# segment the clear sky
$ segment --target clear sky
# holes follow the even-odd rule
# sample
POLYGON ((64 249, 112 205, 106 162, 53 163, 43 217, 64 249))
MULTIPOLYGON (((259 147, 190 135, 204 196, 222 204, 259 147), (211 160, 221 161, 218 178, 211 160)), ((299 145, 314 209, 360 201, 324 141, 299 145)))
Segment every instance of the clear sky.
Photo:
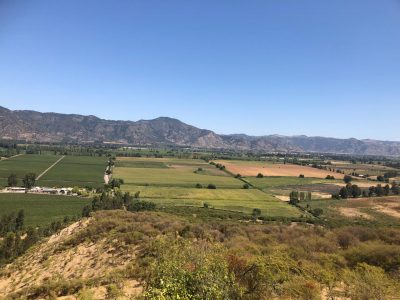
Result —
POLYGON ((187 123, 221 133, 246 133, 252 135, 276 134, 368 138, 400 141, 400 0, 303 0, 253 0, 249 1, 223 0, 198 1, 150 0, 46 0, 0 0, 0 105, 13 109, 31 109, 46 112, 92 114, 103 118, 128 120, 149 119, 161 116, 175 117, 187 123))

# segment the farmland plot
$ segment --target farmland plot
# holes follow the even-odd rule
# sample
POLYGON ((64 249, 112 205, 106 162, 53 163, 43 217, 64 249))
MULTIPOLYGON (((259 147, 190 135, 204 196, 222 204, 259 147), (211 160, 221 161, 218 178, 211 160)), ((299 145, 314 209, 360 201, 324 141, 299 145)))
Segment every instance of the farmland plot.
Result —
POLYGON ((243 176, 255 176, 260 173, 266 176, 290 176, 297 177, 302 173, 305 177, 322 178, 320 179, 326 178, 327 175, 331 175, 338 179, 342 179, 344 175, 337 173, 315 168, 310 167, 291 164, 259 162, 258 162, 222 160, 216 162, 226 166, 227 170, 234 174, 239 174, 243 176))
POLYGON ((0 193, 0 210, 2 214, 16 212, 21 209, 24 209, 25 215, 25 225, 28 226, 47 225, 54 221, 62 221, 65 216, 69 216, 70 217, 80 215, 83 207, 90 203, 91 199, 87 199, 69 196, 45 195, 34 194, 0 193))
POLYGON ((103 157, 77 156, 66 156, 56 165, 51 169, 40 179, 39 184, 46 186, 89 186, 96 187, 104 185, 104 173, 107 163, 107 158, 103 157))
POLYGON ((298 217, 300 213, 298 209, 280 201, 268 194, 256 189, 243 189, 244 182, 215 167, 201 160, 175 159, 147 159, 125 158, 118 159, 114 173, 114 177, 124 179, 125 184, 122 185, 122 190, 134 193, 140 192, 140 198, 148 199, 157 203, 161 206, 167 205, 178 206, 202 206, 206 204, 212 207, 219 209, 249 213, 255 208, 260 208, 264 216, 298 217), (208 184, 215 184, 218 189, 207 189, 208 184), (195 188, 196 184, 200 184, 202 188, 195 188), (162 164, 158 169, 156 162, 162 164))
POLYGON ((61 156, 53 155, 35 155, 27 154, 13 157, 5 160, 0 160, 0 178, 2 182, 6 183, 6 178, 11 174, 15 174, 19 179, 23 178, 25 174, 30 173, 40 174, 61 158, 61 156))

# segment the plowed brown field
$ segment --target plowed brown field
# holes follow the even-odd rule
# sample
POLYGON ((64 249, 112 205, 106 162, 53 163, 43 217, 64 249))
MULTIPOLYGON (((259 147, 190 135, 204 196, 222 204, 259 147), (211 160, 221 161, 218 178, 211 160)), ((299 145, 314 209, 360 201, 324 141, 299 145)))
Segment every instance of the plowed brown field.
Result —
POLYGON ((260 162, 229 161, 218 161, 216 162, 225 165, 226 169, 231 172, 235 174, 239 174, 243 176, 257 176, 258 172, 266 176, 294 176, 296 177, 302 174, 306 177, 324 178, 328 175, 333 175, 336 179, 341 179, 345 176, 339 173, 331 172, 324 170, 313 168, 306 166, 302 166, 291 164, 281 164, 279 163, 271 164, 260 162))

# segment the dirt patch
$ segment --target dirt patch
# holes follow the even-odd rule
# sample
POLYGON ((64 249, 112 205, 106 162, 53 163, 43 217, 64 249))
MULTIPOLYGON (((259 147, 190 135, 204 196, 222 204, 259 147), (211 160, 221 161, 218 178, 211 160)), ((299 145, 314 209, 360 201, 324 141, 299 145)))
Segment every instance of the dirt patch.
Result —
POLYGON ((386 205, 377 205, 373 207, 377 211, 385 214, 396 218, 400 218, 400 207, 398 203, 386 203, 386 205))
POLYGON ((276 198, 282 201, 288 202, 290 199, 290 197, 289 196, 281 195, 274 195, 275 197, 276 198))
POLYGON ((266 164, 260 163, 260 165, 256 165, 241 163, 243 162, 238 163, 226 161, 219 161, 219 163, 223 164, 231 173, 236 174, 240 174, 243 176, 257 176, 258 172, 266 176, 290 176, 297 177, 302 173, 305 177, 322 178, 326 178, 327 175, 332 175, 336 178, 342 179, 345 175, 337 173, 319 169, 309 167, 290 164, 266 164))
POLYGON ((360 211, 359 209, 350 207, 342 207, 337 210, 344 216, 352 218, 356 218, 373 219, 373 217, 366 213, 360 211))
POLYGON ((344 202, 348 207, 343 207, 339 209, 342 214, 346 214, 349 216, 354 216, 354 214, 366 214, 361 212, 360 213, 360 209, 365 208, 371 209, 395 218, 400 218, 400 197, 396 196, 391 196, 387 197, 379 197, 367 198, 349 199, 344 202))
POLYGON ((54 244, 58 242, 63 239, 65 239, 69 237, 78 231, 83 229, 87 227, 90 222, 91 219, 85 219, 74 223, 67 227, 63 229, 58 233, 53 235, 47 240, 47 244, 49 245, 54 244))
POLYGON ((331 194, 314 192, 315 193, 312 193, 313 198, 318 199, 331 199, 332 197, 332 195, 331 194))

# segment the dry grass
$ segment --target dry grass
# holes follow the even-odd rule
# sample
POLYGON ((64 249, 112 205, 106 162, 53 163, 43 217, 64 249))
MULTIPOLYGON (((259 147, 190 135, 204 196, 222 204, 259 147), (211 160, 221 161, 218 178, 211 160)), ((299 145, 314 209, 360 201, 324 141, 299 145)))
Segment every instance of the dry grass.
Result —
POLYGON ((369 220, 374 218, 368 214, 363 212, 362 213, 359 209, 350 207, 342 207, 338 209, 341 214, 346 217, 355 218, 353 217, 360 218, 364 218, 369 220))
POLYGON ((345 200, 344 204, 345 203, 347 207, 343 207, 339 209, 342 214, 351 217, 359 216, 364 214, 360 212, 360 209, 370 209, 377 212, 382 213, 395 218, 400 218, 400 197, 393 196, 391 197, 364 198, 362 199, 353 199, 345 200), (350 215, 353 211, 356 215, 350 215))
POLYGON ((322 178, 326 178, 327 175, 333 175, 335 178, 342 179, 345 175, 337 173, 305 166, 301 166, 292 164, 282 164, 278 163, 274 164, 262 162, 233 161, 232 161, 217 161, 217 163, 223 164, 231 173, 236 174, 240 174, 243 176, 257 176, 258 172, 266 176, 292 176, 297 177, 302 173, 305 177, 322 178))

